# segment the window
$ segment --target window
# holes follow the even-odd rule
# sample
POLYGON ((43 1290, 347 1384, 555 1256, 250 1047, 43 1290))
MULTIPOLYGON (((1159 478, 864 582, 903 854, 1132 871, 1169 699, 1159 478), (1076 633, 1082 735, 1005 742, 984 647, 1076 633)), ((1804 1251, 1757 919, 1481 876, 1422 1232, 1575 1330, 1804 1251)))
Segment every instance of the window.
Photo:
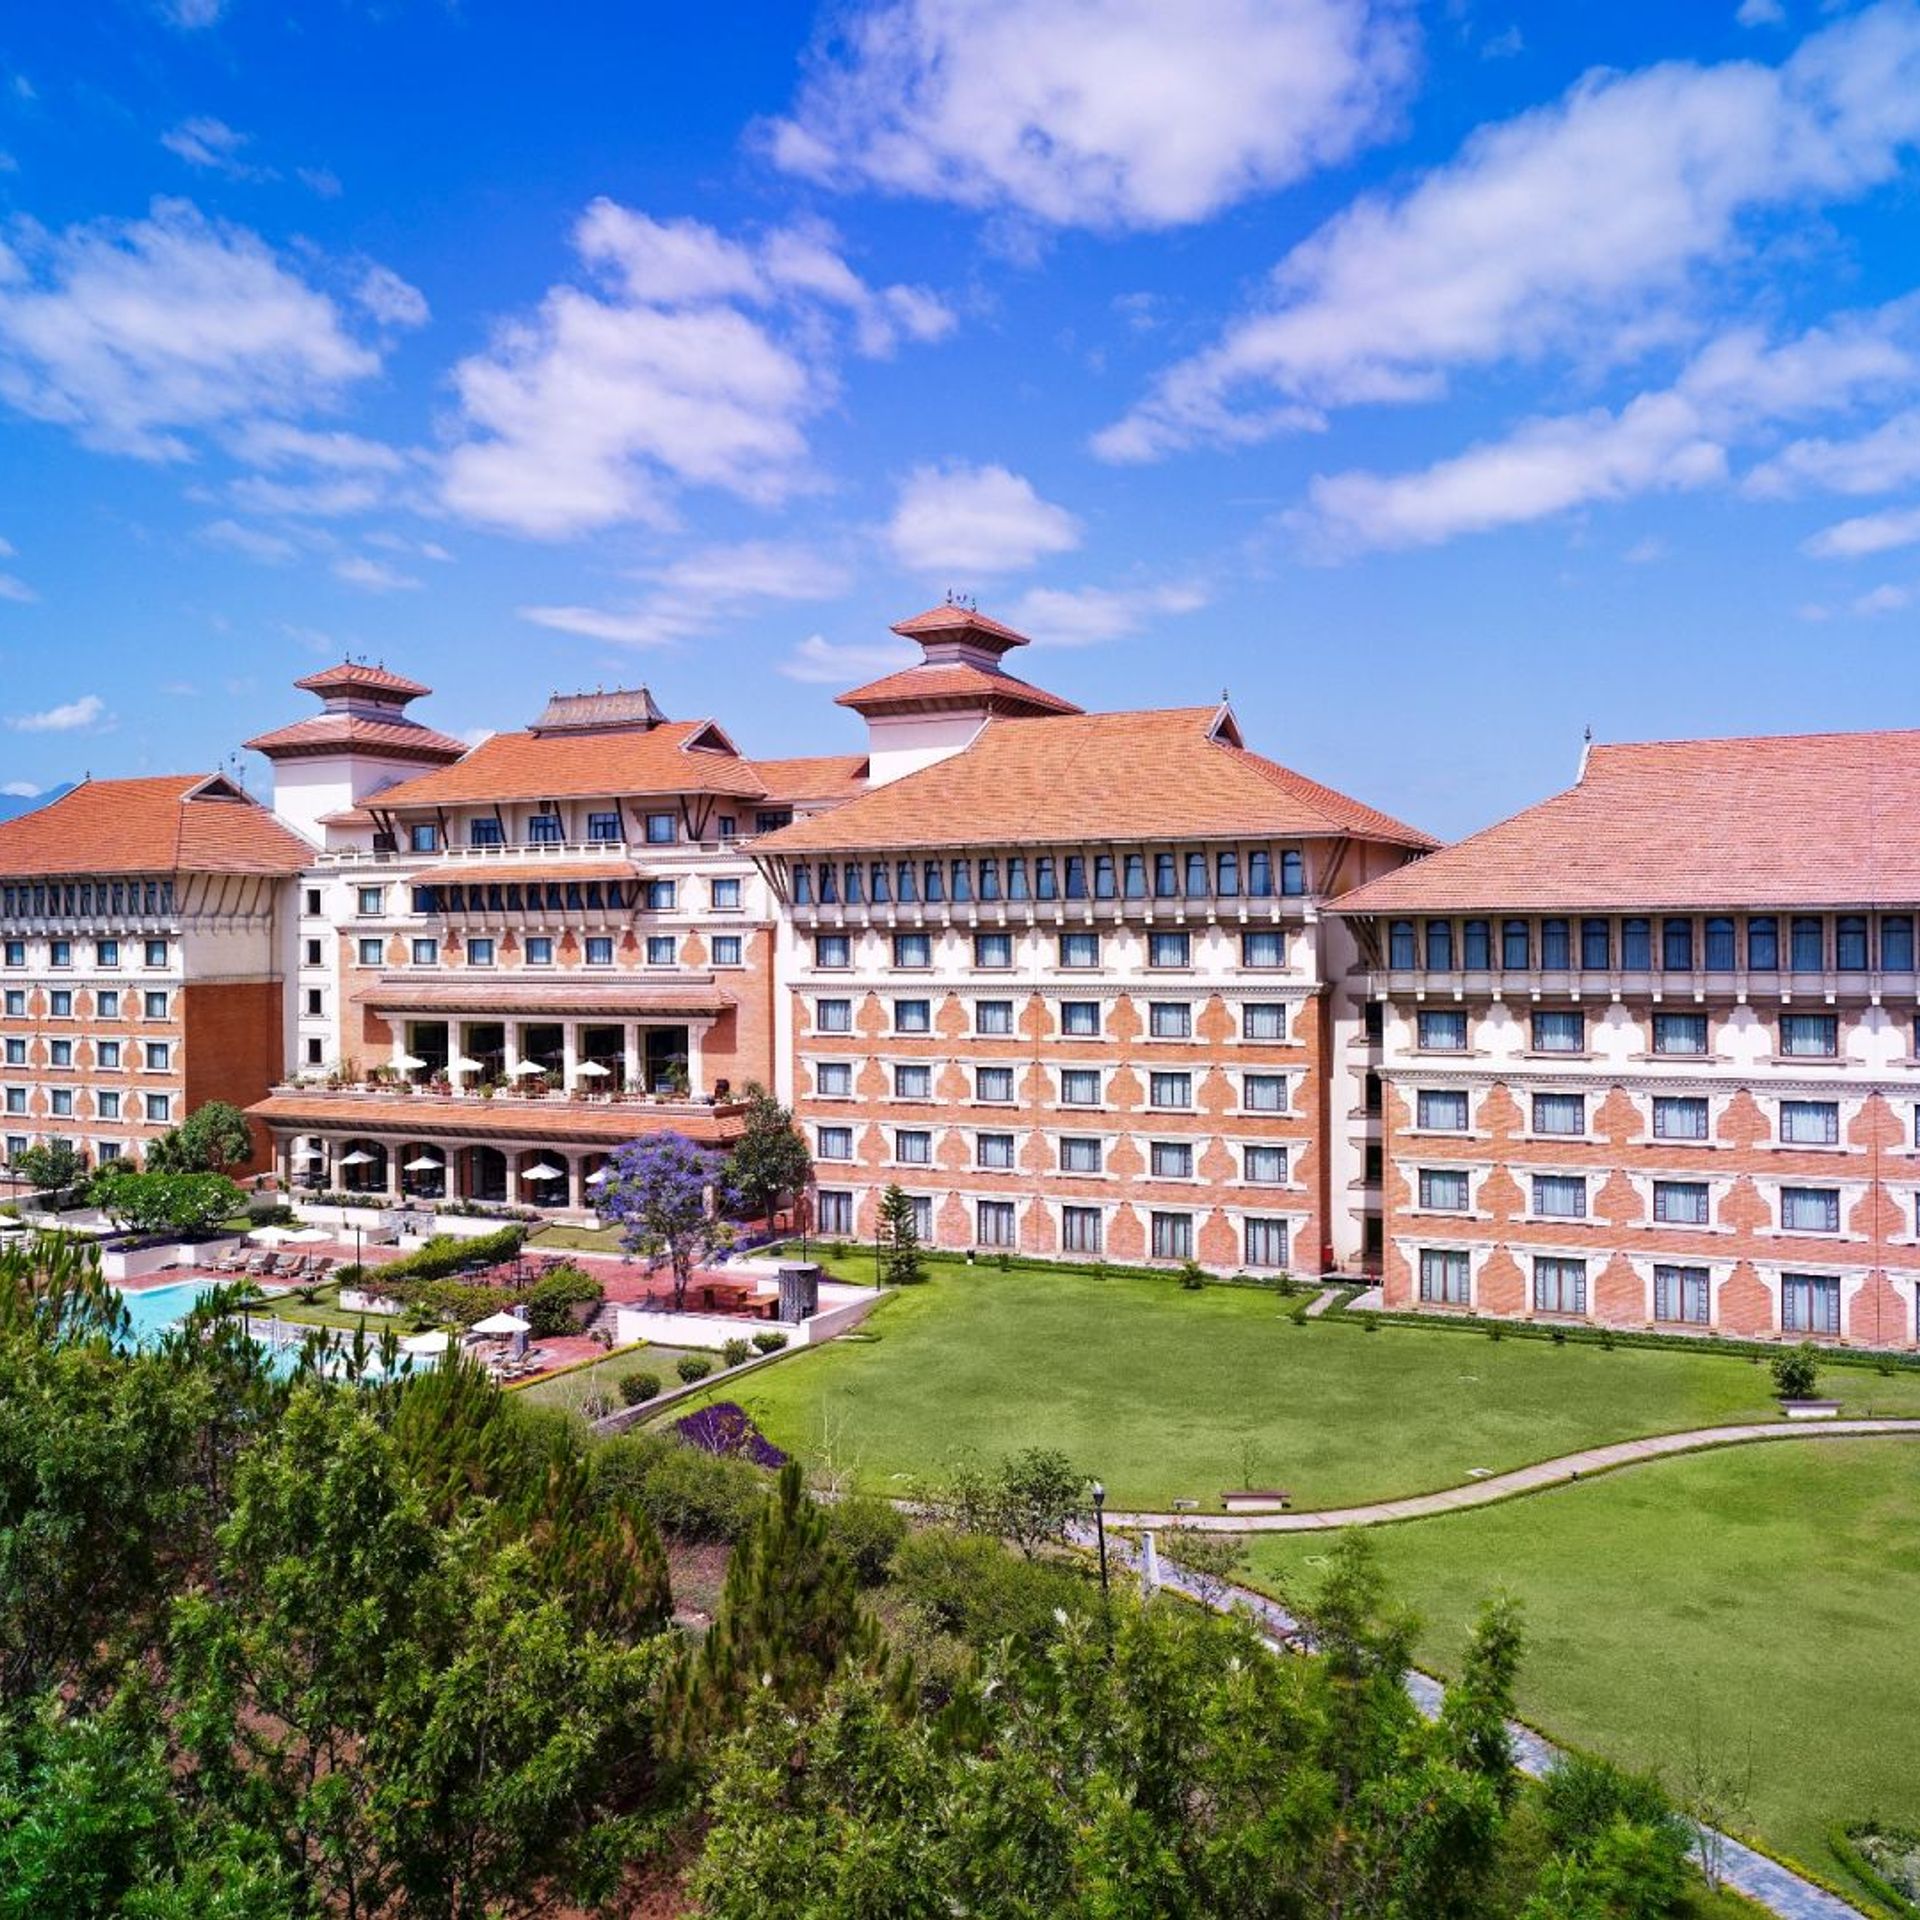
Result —
POLYGON ((1471 919, 1463 922, 1463 966, 1470 970, 1484 971, 1490 968, 1491 936, 1490 922, 1483 919, 1471 919))
POLYGON ((984 1000, 975 1003, 975 1033, 982 1037, 1011 1037, 1014 1032, 1014 1016, 1013 1003, 1009 1000, 984 1000))
POLYGON ((1062 1138, 1059 1143, 1059 1164, 1063 1172, 1083 1174, 1098 1174, 1104 1169, 1103 1141, 1098 1136, 1072 1136, 1062 1138))
POLYGON ((974 939, 974 967, 981 970, 1007 970, 1013 966, 1013 936, 1007 932, 978 933, 974 939))
POLYGON ((1728 917, 1709 917, 1705 924, 1705 965, 1707 971, 1715 973, 1729 973, 1735 970, 1736 946, 1734 922, 1728 917))
POLYGON ((717 877, 710 882, 710 898, 714 910, 727 911, 740 909, 742 902, 741 883, 739 877, 717 877))
POLYGON ((904 933, 894 935, 892 952, 894 968, 902 970, 926 970, 932 967, 932 954, 931 937, 924 933, 904 933))
POLYGON ((851 1161, 853 1150, 853 1132, 850 1126, 830 1125, 817 1128, 816 1137, 817 1141, 816 1154, 821 1160, 836 1161, 851 1161))
POLYGON ((5 966, 12 968, 24 968, 26 964, 26 946, 23 941, 10 940, 5 943, 5 966))
POLYGON ((495 964, 496 952, 494 939, 487 937, 471 937, 467 943, 467 957, 469 965, 475 967, 491 967, 495 964))
POLYGON ((19 989, 10 989, 5 991, 4 1002, 5 1014, 10 1017, 23 1017, 26 1010, 26 996, 24 991, 19 989))
POLYGON ((305 940, 303 949, 304 957, 303 964, 309 967, 316 967, 323 964, 323 943, 316 939, 305 940))
POLYGON ((1655 1012, 1652 1018, 1652 1039, 1654 1054, 1679 1054, 1704 1055, 1708 1049, 1708 1018, 1702 1013, 1655 1012))
POLYGON ((1446 1132, 1466 1132, 1469 1126, 1467 1093, 1463 1090, 1441 1089, 1423 1089, 1418 1092, 1416 1100, 1416 1125, 1420 1130, 1446 1132))
POLYGON ((1604 971, 1611 965, 1611 932, 1609 922, 1600 918, 1586 918, 1581 923, 1581 966, 1584 971, 1604 971))
POLYGON ((1014 1073, 1012 1067, 996 1066, 983 1066, 975 1069, 975 1097, 979 1103, 1010 1104, 1015 1098, 1014 1073))
POLYGON ((1414 925, 1411 921, 1400 920, 1391 923, 1389 931, 1389 965, 1394 971, 1412 971, 1417 965, 1414 925))
POLYGON ((566 837, 563 823, 559 815, 550 811, 541 811, 530 815, 527 824, 527 838, 530 845, 557 845, 562 843, 566 837))
POLYGON ((1067 1206, 1061 1209, 1062 1245, 1064 1252, 1097 1255, 1103 1250, 1102 1216, 1099 1208, 1067 1206))
MULTIPOLYGON (((146 991, 143 995, 144 1018, 151 1020, 163 1020, 167 1018, 169 1009, 169 995, 164 991, 146 991)), ((56 1007, 56 1011, 71 1012, 71 1007, 56 1007)), ((54 997, 58 1001, 62 996, 57 993, 54 997)))
POLYGON ((921 1166, 931 1164, 931 1133, 925 1130, 896 1129, 894 1135, 894 1160, 901 1164, 921 1166))
POLYGON ((1786 1186, 1781 1189, 1781 1226, 1783 1230, 1822 1233, 1837 1233, 1840 1228, 1840 1198, 1838 1189, 1786 1186))
POLYGON ((1705 1140, 1708 1136, 1708 1101, 1702 1096, 1660 1096, 1653 1099, 1653 1136, 1658 1139, 1705 1140))
MULTIPOLYGON (((102 968, 117 967, 120 963, 120 942, 116 939, 103 939, 95 943, 95 955, 96 965, 102 968)), ((309 910, 318 913, 317 894, 310 894, 310 898, 314 903, 309 910)))
POLYGON ((1541 1175, 1533 1177, 1532 1211, 1537 1216, 1556 1219, 1585 1219, 1587 1212, 1587 1182, 1583 1175, 1541 1175))
POLYGON ((1191 944, 1190 935, 1185 931, 1152 931, 1148 938, 1148 962, 1150 967, 1157 969, 1180 969, 1190 966, 1191 944))
POLYGON ((614 958, 614 943, 611 936, 589 936, 584 943, 584 959, 586 965, 594 967, 612 967, 614 958))
POLYGON ((1099 1007, 1097 1002, 1085 1001, 1071 1001, 1060 1004, 1061 1034, 1070 1037, 1098 1037, 1100 1030, 1099 1007))
POLYGON ((1911 915, 1885 916, 1880 925, 1881 969, 1890 972, 1910 972, 1914 970, 1914 921, 1911 915))
POLYGON ((1470 1304, 1470 1277, 1469 1256, 1465 1251, 1422 1249, 1419 1255, 1418 1285, 1421 1302, 1464 1306, 1470 1304))
POLYGON ((1011 1248, 1015 1243, 1015 1207, 1011 1201, 981 1200, 976 1202, 976 1240, 980 1246, 992 1248, 1011 1248))
POLYGON ((1780 1112, 1780 1138, 1783 1144, 1826 1146, 1839 1142, 1839 1110, 1837 1102, 1806 1100, 1782 1100, 1780 1112))
POLYGON ((96 1013, 100 1018, 117 1019, 120 1015, 121 994, 116 990, 102 990, 96 994, 96 1013))
POLYGON ((1149 1075, 1149 1104, 1152 1108, 1165 1110, 1184 1109, 1191 1107, 1192 1075, 1186 1072, 1156 1072, 1149 1075))
POLYGON ((73 1094, 71 1089, 62 1088, 51 1091, 50 1097, 50 1113, 55 1117, 71 1117, 73 1113, 73 1094))
POLYGON ((678 822, 675 814, 668 811, 649 812, 645 817, 644 830, 646 843, 654 845, 672 844, 678 840, 678 822))
POLYGON ((49 963, 54 968, 71 968, 73 963, 72 942, 66 939, 54 939, 49 944, 49 963))
POLYGON ((1062 1069, 1060 1075, 1060 1100, 1062 1105, 1081 1106, 1094 1106, 1101 1103, 1101 1077, 1098 1069, 1062 1069))
POLYGON ((1693 966, 1693 925, 1690 919, 1678 917, 1667 917, 1662 922, 1662 966, 1665 971, 1690 971, 1693 966))
POLYGON ((924 1063, 900 1063, 895 1066, 893 1074, 893 1090, 895 1099, 927 1102, 932 1096, 932 1067, 924 1063))
POLYGON ((143 1055, 145 1071, 167 1071, 171 1063, 169 1044, 164 1042, 149 1042, 144 1044, 143 1055))
POLYGON ((1242 1038, 1246 1040, 1281 1042, 1286 1039, 1286 1010, 1283 1003, 1267 1002, 1249 1002, 1242 1005, 1242 1038))
POLYGON ((923 999, 895 999, 892 1004, 894 1033, 899 1034, 925 1034, 931 1031, 930 1001, 923 999))
POLYGON ((822 1189, 817 1193, 817 1219, 819 1232, 824 1235, 850 1235, 853 1230, 853 1195, 846 1191, 831 1191, 822 1189))
POLYGON ((74 997, 71 989, 55 989, 50 991, 48 998, 49 1012, 52 1017, 61 1018, 69 1018, 73 1016, 74 1008, 74 997))
POLYGON ((1469 1207, 1469 1175, 1464 1169, 1421 1169, 1418 1181, 1418 1204, 1424 1210, 1450 1212, 1466 1212, 1469 1207))
POLYGON ((975 1138, 975 1157, 977 1167, 988 1170, 1012 1170, 1015 1164, 1015 1137, 1011 1132, 978 1133, 975 1138))
POLYGON ((671 911, 676 907, 677 889, 675 880, 668 878, 655 878, 645 882, 643 903, 646 909, 653 911, 671 911))
POLYGON ((1285 934, 1276 928, 1244 932, 1242 939, 1242 964, 1244 968, 1260 970, 1279 970, 1286 965, 1285 934))
POLYGON ((823 998, 815 1002, 815 1029, 822 1033, 850 1033, 852 1029, 852 1001, 841 998, 823 998))
POLYGON ((1193 1177, 1193 1149, 1189 1142, 1154 1141, 1150 1146, 1150 1172, 1154 1178, 1187 1180, 1193 1177))
POLYGON ((73 1041, 61 1039, 49 1042, 49 1065, 56 1068, 67 1068, 73 1066, 73 1041))
POLYGON ((1710 1224, 1709 1188, 1705 1182, 1679 1181, 1655 1181, 1653 1189, 1653 1218, 1657 1223, 1704 1226, 1710 1224))
POLYGON ((1563 918, 1549 918, 1541 922, 1541 965, 1544 970, 1564 972, 1569 970, 1571 963, 1569 922, 1563 918))
POLYGON ((1705 1325, 1709 1319, 1709 1269, 1697 1266, 1656 1265, 1654 1269, 1654 1317, 1656 1321, 1686 1324, 1705 1325))
POLYGON ((743 947, 741 935, 714 935, 712 943, 712 963, 716 968, 737 968, 743 965, 743 947))
POLYGON ((5 1091, 5 1110, 10 1114, 25 1114, 27 1110, 27 1090, 23 1087, 8 1086, 5 1091))
POLYGON ((1191 1005, 1185 1002, 1151 1002, 1149 1008, 1149 1033, 1153 1038, 1182 1040, 1190 1038, 1192 1030, 1191 1005))
POLYGON ((1835 923, 1835 968, 1840 971, 1858 972, 1866 970, 1868 963, 1867 921, 1861 916, 1840 916, 1835 923))
POLYGON ((171 1109, 170 1095, 149 1093, 144 1098, 144 1109, 146 1121, 154 1123, 165 1123, 170 1119, 171 1109))
POLYGON ((169 963, 169 942, 163 939, 144 941, 144 965, 150 968, 165 968, 169 963))
POLYGON ((1533 1302, 1536 1312, 1582 1315, 1586 1312, 1586 1264, 1585 1260, 1541 1256, 1534 1259, 1533 1302))
MULTIPOLYGON (((649 967, 673 967, 677 960, 677 943, 674 935, 648 935, 645 941, 645 964, 649 967)), ((608 963, 611 963, 611 941, 608 941, 608 963)))
POLYGON ((1100 935, 1093 931, 1071 931, 1062 933, 1059 938, 1059 964, 1062 969, 1085 970, 1098 968, 1101 962, 1100 935))
POLYGON ((1790 923, 1790 969, 1797 973, 1817 973, 1822 970, 1824 961, 1823 925, 1817 916, 1794 916, 1790 923))
POLYGON ((436 825, 418 822, 409 828, 409 846, 411 851, 418 853, 429 853, 438 849, 438 834, 436 825))
POLYGON ((1248 1184, 1271 1185, 1285 1185, 1287 1180, 1287 1150, 1279 1145, 1247 1145, 1243 1150, 1243 1179, 1248 1184))
POLYGON ((551 936, 531 936, 526 940, 525 957, 526 965, 539 967, 552 966, 554 957, 553 942, 551 936))
POLYGON ((1243 1076, 1242 1091, 1242 1106, 1244 1111, 1262 1113, 1281 1113, 1287 1111, 1287 1081, 1283 1074, 1250 1074, 1243 1076))
POLYGON ((1247 1266, 1265 1268, 1285 1268, 1288 1260, 1288 1229, 1285 1220, 1269 1218, 1247 1218, 1244 1223, 1244 1256, 1247 1266))
POLYGON ((357 943, 357 963, 364 967, 377 967, 382 964, 384 956, 383 942, 377 938, 362 938, 357 943))
POLYGON ((1530 964, 1530 924, 1524 920, 1509 919, 1502 923, 1502 965, 1505 970, 1512 971, 1526 970, 1530 964))
POLYGON ((814 965, 820 970, 847 970, 852 967, 850 936, 842 934, 822 934, 815 937, 814 965))
POLYGON ((1306 889, 1303 854, 1298 850, 1288 849, 1281 853, 1281 892, 1286 895, 1303 895, 1306 889))
POLYGON ((1154 1211, 1151 1216, 1151 1249, 1153 1258, 1168 1260, 1186 1260, 1192 1258, 1193 1250, 1192 1216, 1188 1213, 1154 1211))
POLYGON ((121 1116, 121 1095, 118 1091, 100 1092, 96 1097, 99 1117, 118 1120, 121 1116))
POLYGON ((505 844, 504 823, 496 816, 479 816, 472 818, 468 824, 468 840, 471 847, 498 847, 505 844))
POLYGON ((324 1017, 324 994, 322 988, 307 989, 305 996, 305 1013, 311 1017, 324 1017))
POLYGON ((604 843, 618 843, 622 838, 621 818, 617 812, 594 811, 587 814, 587 837, 589 842, 604 843))
POLYGON ((1542 1010, 1534 1012, 1532 1019, 1532 1048, 1537 1052, 1580 1054, 1586 1049, 1586 1020, 1584 1012, 1577 1010, 1542 1010))
POLYGON ((411 961, 416 966, 432 966, 438 964, 439 948, 437 939, 426 937, 414 939, 411 943, 411 961))
POLYGON ((1428 971, 1446 971, 1452 969, 1453 959, 1452 926, 1449 921, 1430 921, 1424 923, 1425 943, 1425 964, 1428 971))
POLYGON ((1621 927, 1621 965, 1624 970, 1634 972, 1650 972, 1652 964, 1651 922, 1643 917, 1631 917, 1623 920, 1621 927))
POLYGON ((816 1092, 821 1098, 849 1098, 853 1092, 852 1066, 846 1062, 819 1063, 815 1069, 816 1092))
POLYGON ((1780 1021, 1780 1050, 1784 1057, 1837 1057, 1837 1016, 1825 1014, 1782 1014, 1780 1021))
POLYGON ((1417 1046, 1424 1051, 1465 1051, 1468 1044, 1468 1029, 1467 1016, 1464 1010, 1421 1010, 1417 1016, 1417 1046))
POLYGON ((727 842, 736 839, 738 835, 738 816, 733 814, 719 814, 716 820, 716 832, 720 841, 727 842))
POLYGON ((1537 1134, 1563 1136, 1579 1136, 1585 1133, 1585 1096, 1580 1094, 1536 1093, 1532 1101, 1532 1131, 1537 1134))
POLYGON ((1814 1334, 1837 1335, 1839 1331, 1840 1285, 1838 1278, 1790 1274, 1782 1274, 1782 1310, 1784 1331, 1814 1334))
POLYGON ((377 916, 383 911, 384 899, 384 888, 377 886, 362 886, 357 889, 357 912, 362 916, 377 916))
POLYGON ((5 1064, 23 1066, 27 1064, 27 1044, 25 1038, 8 1038, 5 1042, 5 1064))

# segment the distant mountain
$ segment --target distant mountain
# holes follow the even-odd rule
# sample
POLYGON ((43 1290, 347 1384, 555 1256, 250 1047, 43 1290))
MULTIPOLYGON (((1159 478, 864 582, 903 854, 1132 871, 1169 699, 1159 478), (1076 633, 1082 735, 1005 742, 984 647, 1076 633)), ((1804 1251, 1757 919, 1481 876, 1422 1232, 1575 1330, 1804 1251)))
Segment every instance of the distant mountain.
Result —
POLYGON ((6 820, 50 804, 72 790, 76 783, 64 782, 34 796, 0 795, 0 820, 6 820))

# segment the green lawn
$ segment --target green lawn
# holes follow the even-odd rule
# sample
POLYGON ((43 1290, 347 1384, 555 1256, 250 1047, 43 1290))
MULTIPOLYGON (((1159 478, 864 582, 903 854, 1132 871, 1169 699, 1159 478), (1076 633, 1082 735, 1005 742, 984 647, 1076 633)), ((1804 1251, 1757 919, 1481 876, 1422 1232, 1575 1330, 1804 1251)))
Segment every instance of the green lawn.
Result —
MULTIPOLYGON (((677 1390, 682 1384, 673 1368, 687 1350, 645 1343, 617 1350, 603 1360, 537 1381, 515 1391, 520 1397, 538 1404, 554 1406, 579 1413, 588 1395, 597 1392, 608 1394, 619 1405, 619 1379, 628 1372, 650 1372, 659 1376, 662 1394, 677 1390)), ((718 1367, 721 1359, 715 1353, 706 1356, 718 1367)))
MULTIPOLYGON (((938 1478, 968 1451, 988 1460, 1022 1446, 1055 1446, 1107 1484, 1115 1508, 1164 1507, 1178 1496, 1215 1506, 1220 1490, 1247 1483, 1287 1487, 1302 1508, 1341 1505, 1458 1484, 1476 1467, 1504 1469, 1600 1442, 1771 1414, 1767 1369, 1712 1353, 1568 1345, 1387 1325, 1370 1334, 1351 1319, 1292 1325, 1287 1304, 1268 1291, 1217 1287, 1188 1293, 1168 1279, 991 1269, 937 1260, 928 1285, 896 1295, 866 1324, 876 1340, 833 1343, 750 1378, 739 1395, 776 1443, 816 1465, 831 1463, 874 1491, 899 1492, 908 1478, 938 1478)), ((1920 1376, 1827 1368, 1821 1382, 1849 1411, 1920 1413, 1920 1376)))
POLYGON ((615 1227, 600 1227, 590 1228, 554 1223, 536 1226, 529 1235, 528 1246, 543 1252, 571 1249, 618 1254, 621 1250, 621 1231, 615 1227))
MULTIPOLYGON (((1423 1615, 1422 1663, 1446 1672, 1483 1597, 1503 1587, 1524 1602, 1529 1643, 1519 1691, 1523 1716, 1557 1738, 1674 1776, 1699 1727, 1725 1752, 1754 1755, 1753 1827, 1766 1844, 1838 1882, 1845 1874, 1824 1843, 1830 1826, 1870 1815, 1920 1825, 1920 1678, 1912 1643, 1920 1608, 1920 1440, 1822 1440, 1734 1449, 1651 1464, 1479 1511, 1371 1530, 1393 1590, 1423 1615)), ((1268 1535, 1252 1547, 1257 1581, 1280 1592, 1311 1586, 1328 1541, 1268 1535)))

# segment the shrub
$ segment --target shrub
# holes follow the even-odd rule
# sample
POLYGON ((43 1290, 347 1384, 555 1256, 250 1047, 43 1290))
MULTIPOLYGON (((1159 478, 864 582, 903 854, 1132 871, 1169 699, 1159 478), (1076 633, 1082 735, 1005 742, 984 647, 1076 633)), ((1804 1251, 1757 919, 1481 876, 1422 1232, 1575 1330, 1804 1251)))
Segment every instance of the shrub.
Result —
POLYGON ((616 1410, 612 1396, 602 1390, 596 1390, 586 1394, 580 1406, 583 1416, 591 1421, 605 1418, 616 1410))
MULTIPOLYGON (((469 1269, 492 1265, 516 1257, 526 1237, 525 1227, 513 1225, 476 1238, 462 1238, 451 1235, 434 1235, 415 1251, 385 1264, 381 1269, 382 1280, 440 1280, 469 1269)), ((324 1196, 336 1200, 344 1196, 324 1196)))
POLYGON ((703 1379, 712 1371, 712 1361, 703 1355, 689 1353, 684 1355, 677 1361, 675 1370, 682 1381, 691 1384, 703 1379))
POLYGON ((836 1502, 827 1508, 830 1535, 853 1567, 862 1585, 873 1588, 885 1582, 896 1553, 909 1532, 905 1518, 890 1502, 874 1496, 854 1495, 836 1502))
POLYGON ((752 1336, 752 1346, 763 1355, 784 1350, 789 1345, 789 1337, 786 1333, 777 1331, 759 1331, 752 1336))
POLYGON ((600 1282, 576 1267, 565 1264, 550 1271, 527 1294, 524 1307, 534 1337, 554 1337, 576 1331, 578 1318, 573 1309, 580 1304, 600 1301, 605 1295, 600 1282))
POLYGON ((628 1406, 637 1406, 656 1397, 662 1388, 659 1375, 650 1371, 638 1370, 620 1375, 618 1386, 622 1402, 628 1406))
POLYGON ((1056 1614, 1085 1615, 1096 1605, 1096 1593, 1081 1570, 1055 1561, 1021 1559, 992 1538, 939 1527, 911 1533, 894 1551, 890 1583, 931 1626, 982 1650, 1008 1637, 1032 1653, 1041 1650, 1059 1629, 1056 1614))
POLYGON ((1377 1333, 1380 1329, 1381 1322, 1377 1314, 1370 1312, 1362 1316, 1363 1331, 1370 1334, 1377 1333))
POLYGON ((1205 1273, 1196 1260, 1189 1258, 1183 1263, 1178 1276, 1179 1285, 1183 1290, 1198 1291, 1204 1288, 1206 1280, 1205 1273))
POLYGON ((1803 1342, 1800 1346, 1781 1352, 1773 1358, 1771 1365, 1772 1378, 1777 1396, 1783 1400, 1802 1400, 1812 1398, 1816 1389, 1818 1374, 1817 1355, 1811 1344, 1803 1342))
POLYGON ((1552 1343, 1556 1345, 1565 1345, 1567 1337, 1566 1328, 1557 1326, 1552 1329, 1551 1336, 1552 1343))
POLYGON ((1675 1810, 1655 1777, 1625 1772, 1601 1760, 1569 1755, 1559 1760, 1541 1785, 1540 1808, 1543 1833, 1557 1856, 1542 1882, 1561 1898, 1553 1911, 1605 1913, 1626 1920, 1655 1920, 1673 1910, 1684 1890, 1693 1836, 1689 1823, 1675 1810))
POLYGON ((730 1368, 744 1364, 753 1352, 749 1340, 743 1337, 736 1337, 727 1340, 723 1345, 722 1352, 723 1365, 730 1368))
POLYGON ((1303 1302, 1296 1305, 1290 1309, 1287 1316, 1295 1326, 1302 1327, 1308 1325, 1309 1315, 1307 1309, 1307 1304, 1303 1302))
POLYGON ((995 1264, 997 1269, 1003 1273, 1010 1271, 1010 1256, 1003 1250, 996 1255, 995 1264))
POLYGON ((707 1405, 673 1423, 675 1432, 689 1445, 709 1454, 743 1459, 769 1471, 785 1466, 788 1456, 766 1439, 743 1409, 734 1402, 718 1402, 707 1405))
POLYGON ((629 1433, 601 1444, 594 1456, 595 1486, 603 1499, 629 1499, 646 1513, 656 1528, 681 1540, 732 1541, 743 1533, 766 1496, 766 1478, 746 1462, 731 1456, 709 1454, 658 1433, 629 1433))

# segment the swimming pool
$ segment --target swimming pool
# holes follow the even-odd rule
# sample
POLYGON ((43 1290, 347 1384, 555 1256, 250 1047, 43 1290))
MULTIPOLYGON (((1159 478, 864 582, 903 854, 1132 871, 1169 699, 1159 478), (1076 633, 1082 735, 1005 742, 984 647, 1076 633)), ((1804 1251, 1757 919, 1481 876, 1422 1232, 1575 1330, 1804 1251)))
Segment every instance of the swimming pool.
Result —
POLYGON ((145 1344, 183 1320, 193 1305, 210 1290, 213 1283, 206 1281, 184 1281, 136 1290, 119 1289, 131 1322, 135 1343, 145 1344))

